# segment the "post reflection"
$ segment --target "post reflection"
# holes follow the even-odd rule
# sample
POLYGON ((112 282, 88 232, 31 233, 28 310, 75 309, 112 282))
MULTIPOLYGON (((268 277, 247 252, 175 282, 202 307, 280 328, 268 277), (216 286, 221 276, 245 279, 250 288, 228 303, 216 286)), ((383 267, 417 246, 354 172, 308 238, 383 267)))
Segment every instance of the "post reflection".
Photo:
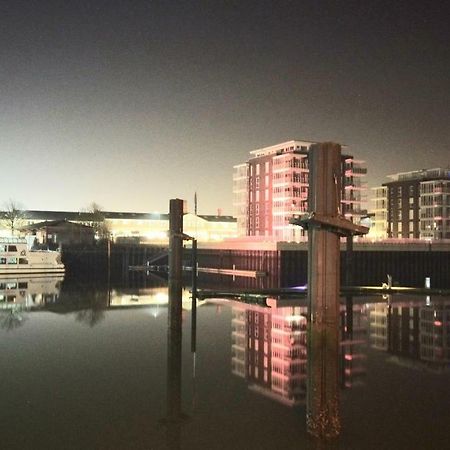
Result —
MULTIPOLYGON (((167 371, 166 384, 167 388, 166 397, 166 416, 164 422, 166 426, 166 439, 168 449, 179 449, 181 444, 181 421, 183 417, 181 409, 182 389, 182 330, 181 309, 179 314, 169 314, 169 320, 167 346, 167 371)), ((181 298, 178 299, 181 305, 181 298)))

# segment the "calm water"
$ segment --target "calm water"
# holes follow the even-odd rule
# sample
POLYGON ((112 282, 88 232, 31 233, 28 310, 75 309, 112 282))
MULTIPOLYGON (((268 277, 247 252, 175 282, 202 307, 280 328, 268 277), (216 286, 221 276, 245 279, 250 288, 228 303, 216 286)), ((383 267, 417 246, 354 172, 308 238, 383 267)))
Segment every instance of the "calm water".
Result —
POLYGON ((184 418, 178 422, 167 421, 167 289, 163 286, 114 288, 109 292, 102 287, 52 279, 22 281, 20 286, 13 280, 0 280, 1 411, 0 426, 1 449, 267 449, 336 448, 350 449, 381 448, 449 448, 450 400, 450 299, 431 297, 354 298, 353 305, 342 304, 340 393, 343 434, 336 442, 321 444, 307 437, 305 423, 306 341, 305 302, 290 302, 284 308, 274 302, 268 307, 220 300, 200 303, 197 309, 197 339, 194 353, 191 344, 191 311, 188 291, 183 299, 183 328, 180 407, 184 418))

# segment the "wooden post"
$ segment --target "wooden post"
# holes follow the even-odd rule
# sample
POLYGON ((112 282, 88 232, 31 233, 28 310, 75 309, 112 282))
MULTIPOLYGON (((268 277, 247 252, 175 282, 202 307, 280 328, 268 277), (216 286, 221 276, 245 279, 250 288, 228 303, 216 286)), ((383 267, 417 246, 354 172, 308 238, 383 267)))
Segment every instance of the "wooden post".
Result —
POLYGON ((192 270, 192 298, 191 321, 191 350, 194 354, 196 350, 196 336, 197 302, 197 275, 198 277, 197 268, 197 239, 192 239, 192 256, 191 260, 192 270))
MULTIPOLYGON (((333 438, 340 434, 340 422, 338 388, 339 358, 339 306, 340 284, 340 253, 339 236, 365 235, 370 229, 345 219, 339 211, 342 171, 340 144, 322 143, 311 146, 309 153, 309 213, 301 217, 293 217, 290 223, 304 227, 308 230, 308 335, 307 343, 308 347, 307 414, 307 428, 309 433, 319 438, 333 438)), ((352 239, 348 239, 349 257, 351 258, 352 239)), ((351 271, 346 275, 351 276, 351 271)))
POLYGON ((182 255, 183 233, 183 201, 179 199, 170 199, 169 234, 169 294, 168 317, 168 331, 167 350, 168 354, 167 365, 167 419, 170 421, 177 421, 181 416, 181 380, 182 340, 182 255))
MULTIPOLYGON (((339 362, 338 358, 339 342, 339 303, 340 281, 340 259, 339 236, 333 230, 318 226, 311 226, 308 230, 308 312, 309 316, 308 331, 308 374, 307 397, 307 428, 309 433, 317 437, 331 438, 340 435, 340 421, 338 391, 338 378, 339 362)), ((309 210, 325 217, 337 217, 340 198, 341 168, 341 147, 337 143, 314 144, 309 151, 309 210)))

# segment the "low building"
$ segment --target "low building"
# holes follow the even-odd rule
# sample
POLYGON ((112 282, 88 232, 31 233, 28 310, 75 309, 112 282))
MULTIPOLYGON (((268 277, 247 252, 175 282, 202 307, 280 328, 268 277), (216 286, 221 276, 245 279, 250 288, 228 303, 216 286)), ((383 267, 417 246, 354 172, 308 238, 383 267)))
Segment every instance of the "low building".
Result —
POLYGON ((94 243, 94 229, 90 226, 85 225, 64 220, 55 220, 53 221, 49 221, 39 222, 27 225, 19 229, 20 234, 34 235, 36 240, 34 244, 46 245, 52 247, 58 247, 59 245, 90 244, 94 243))
MULTIPOLYGON (((33 230, 39 223, 58 222, 67 222, 93 227, 97 238, 106 236, 110 236, 113 240, 132 240, 136 242, 145 242, 163 244, 168 242, 169 214, 151 213, 117 212, 102 211, 98 213, 59 211, 46 211, 30 210, 22 212, 21 227, 30 226, 33 230), (98 230, 103 231, 100 236, 98 230)), ((237 237, 237 225, 235 217, 224 215, 197 215, 190 213, 185 213, 183 220, 184 233, 197 238, 198 242, 219 242, 225 239, 237 237)))

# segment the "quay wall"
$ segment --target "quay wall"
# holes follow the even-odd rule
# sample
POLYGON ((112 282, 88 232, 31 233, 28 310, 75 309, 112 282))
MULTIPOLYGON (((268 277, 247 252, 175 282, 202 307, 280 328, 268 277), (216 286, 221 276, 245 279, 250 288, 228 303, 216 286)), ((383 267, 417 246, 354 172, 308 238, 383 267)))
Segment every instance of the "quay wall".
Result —
MULTIPOLYGON (((424 243, 420 245, 375 245, 355 243, 350 270, 347 266, 347 257, 344 243, 341 248, 341 284, 378 286, 387 281, 387 274, 392 275, 395 285, 420 287, 424 285, 425 277, 431 277, 431 286, 437 288, 450 288, 450 244, 440 245, 424 243), (351 273, 351 283, 347 282, 348 269, 351 273)), ((244 279, 240 277, 233 280, 231 276, 222 275, 214 277, 206 274, 201 275, 202 285, 213 279, 218 283, 227 286, 239 281, 240 287, 289 287, 307 284, 307 244, 287 245, 280 244, 262 249, 222 248, 209 248, 199 247, 198 252, 198 266, 211 268, 247 270, 265 272, 268 276, 257 279, 244 279)), ((75 246, 63 248, 63 261, 66 265, 68 275, 87 275, 97 277, 107 275, 109 266, 110 275, 115 277, 127 275, 129 266, 145 265, 148 260, 155 265, 168 265, 167 253, 169 248, 163 246, 131 244, 112 244, 110 248, 110 257, 108 263, 108 248, 105 243, 93 246, 75 246)), ((190 248, 185 248, 183 253, 184 265, 191 266, 190 248)))

